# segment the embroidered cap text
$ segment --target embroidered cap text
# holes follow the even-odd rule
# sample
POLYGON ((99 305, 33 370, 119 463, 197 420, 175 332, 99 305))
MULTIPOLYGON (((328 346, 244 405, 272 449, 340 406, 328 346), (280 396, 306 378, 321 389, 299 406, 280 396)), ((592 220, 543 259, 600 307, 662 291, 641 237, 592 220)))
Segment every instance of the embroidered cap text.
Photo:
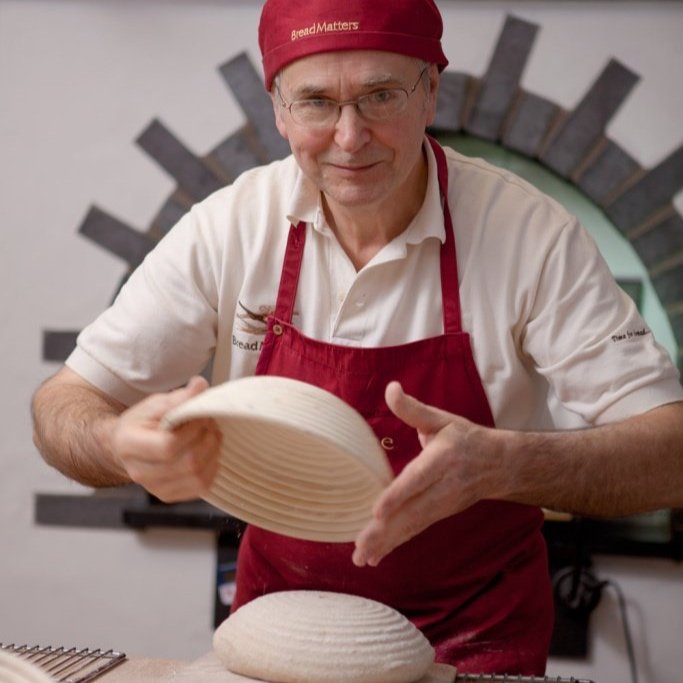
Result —
POLYGON ((318 34, 359 30, 360 23, 357 21, 337 21, 333 22, 317 22, 308 27, 300 29, 292 30, 291 37, 292 41, 309 36, 318 34))

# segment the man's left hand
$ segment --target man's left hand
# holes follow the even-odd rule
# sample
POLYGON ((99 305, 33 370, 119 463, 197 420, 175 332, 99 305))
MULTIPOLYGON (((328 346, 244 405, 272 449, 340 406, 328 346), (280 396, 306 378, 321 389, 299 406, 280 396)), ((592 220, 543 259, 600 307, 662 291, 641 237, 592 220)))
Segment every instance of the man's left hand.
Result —
POLYGON ((407 424, 416 429, 423 449, 403 470, 381 495, 373 508, 374 518, 356 537, 356 546, 352 559, 357 566, 376 565, 391 551, 437 521, 463 510, 484 497, 491 497, 496 472, 494 446, 496 441, 495 430, 479 426, 461 417, 425 404, 406 394, 398 382, 391 382, 386 388, 386 401, 393 413, 407 424))

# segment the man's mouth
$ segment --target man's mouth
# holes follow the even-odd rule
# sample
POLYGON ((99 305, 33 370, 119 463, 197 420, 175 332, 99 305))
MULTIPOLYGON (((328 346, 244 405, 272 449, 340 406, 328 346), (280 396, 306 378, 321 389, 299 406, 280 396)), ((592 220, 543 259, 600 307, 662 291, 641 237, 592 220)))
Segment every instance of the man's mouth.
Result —
POLYGON ((377 161, 361 163, 354 162, 350 163, 346 162, 335 162, 331 161, 329 165, 340 171, 352 173, 368 170, 376 166, 379 162, 377 161))

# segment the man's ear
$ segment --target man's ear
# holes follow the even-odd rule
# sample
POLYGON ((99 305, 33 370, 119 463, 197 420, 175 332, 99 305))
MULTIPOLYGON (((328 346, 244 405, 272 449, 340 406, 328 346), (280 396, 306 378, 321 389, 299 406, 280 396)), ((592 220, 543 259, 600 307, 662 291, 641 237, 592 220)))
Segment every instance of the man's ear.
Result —
POLYGON ((285 109, 282 104, 279 96, 274 89, 270 92, 270 96, 273 107, 275 118, 276 127, 281 135, 286 141, 288 138, 286 123, 284 119, 284 113, 285 109))
POLYGON ((436 115, 436 109, 440 80, 440 74, 438 68, 435 64, 431 64, 429 70, 429 89, 427 113, 427 124, 428 126, 432 124, 436 115))

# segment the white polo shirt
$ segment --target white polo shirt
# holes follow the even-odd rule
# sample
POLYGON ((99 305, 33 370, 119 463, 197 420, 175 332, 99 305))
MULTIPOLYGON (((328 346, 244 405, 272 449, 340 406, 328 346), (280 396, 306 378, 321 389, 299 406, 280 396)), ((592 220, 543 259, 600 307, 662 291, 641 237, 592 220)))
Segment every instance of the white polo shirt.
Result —
MULTIPOLYGON (((425 203, 408 228, 357 272, 325 221, 318 190, 301 173, 292 157, 249 171, 196 206, 166 235, 130 278, 111 307, 81 333, 67 365, 94 385, 128 405, 148 394, 180 386, 211 363, 213 384, 254 373, 265 330, 265 318, 274 308, 290 223, 307 222, 307 238, 292 323, 307 336, 335 344, 358 346, 391 346, 443 333, 438 251, 445 236, 434 155, 428 144, 429 177, 425 203)), ((540 429, 607 423, 683 398, 677 372, 664 349, 658 345, 629 297, 618 288, 591 238, 560 205, 514 174, 447 149, 450 206, 455 230, 464 329, 470 333, 476 362, 497 426, 520 429, 540 429)))

